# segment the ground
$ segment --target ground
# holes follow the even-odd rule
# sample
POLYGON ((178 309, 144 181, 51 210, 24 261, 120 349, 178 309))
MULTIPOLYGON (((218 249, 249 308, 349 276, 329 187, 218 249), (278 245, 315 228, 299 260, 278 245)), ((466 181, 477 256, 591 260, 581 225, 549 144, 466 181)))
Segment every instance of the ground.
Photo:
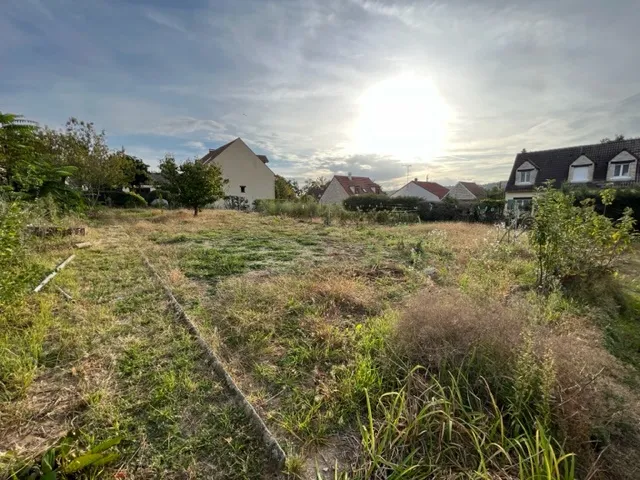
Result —
MULTIPOLYGON (((187 211, 107 211, 87 220, 89 249, 74 249, 77 237, 44 241, 35 247, 43 274, 72 253, 77 256, 39 296, 31 296, 22 307, 41 313, 42 321, 27 329, 33 340, 25 345, 25 365, 12 378, 16 381, 0 405, 0 467, 15 470, 18 461, 37 457, 69 434, 77 451, 87 451, 105 439, 122 438, 119 459, 91 472, 96 476, 123 478, 271 478, 283 472, 313 478, 316 470, 329 475, 335 465, 342 470, 357 462, 366 396, 397 388, 374 364, 388 337, 397 334, 397 322, 418 298, 426 311, 455 289, 484 308, 488 299, 516 313, 529 294, 514 292, 514 285, 528 280, 527 258, 519 259, 515 246, 508 262, 485 254, 505 233, 481 224, 444 223, 389 226, 365 225, 336 225, 228 211, 205 211, 195 218, 187 211), (206 353, 176 317, 160 285, 142 261, 143 251, 290 457, 286 467, 274 467, 258 435, 206 361, 206 353), (58 289, 73 297, 69 301, 58 289)), ((626 400, 637 383, 640 337, 634 305, 614 321, 607 321, 584 342, 600 342, 609 349, 600 351, 628 388, 617 393, 626 400)), ((632 298, 638 299, 638 257, 632 254, 620 270, 632 298)), ((546 318, 569 309, 544 304, 539 312, 546 318)))

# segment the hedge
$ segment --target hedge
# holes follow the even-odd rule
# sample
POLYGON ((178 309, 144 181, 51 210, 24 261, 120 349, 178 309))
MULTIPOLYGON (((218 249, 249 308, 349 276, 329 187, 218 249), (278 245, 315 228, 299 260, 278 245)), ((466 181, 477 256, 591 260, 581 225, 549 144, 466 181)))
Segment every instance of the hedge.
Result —
POLYGON ((473 203, 448 200, 436 203, 432 203, 417 197, 389 197, 385 195, 360 195, 350 197, 343 202, 345 209, 352 211, 370 212, 375 211, 386 211, 417 212, 422 221, 458 221, 494 223, 503 220, 505 201, 501 199, 487 199, 473 203))
POLYGON ((417 211, 419 206, 424 201, 417 197, 391 197, 381 194, 368 194, 366 195, 360 195, 352 196, 344 200, 343 204, 346 209, 352 211, 360 211, 364 212, 377 211, 389 211, 393 210, 406 211, 417 211))
POLYGON ((613 203, 605 208, 601 201, 600 194, 601 190, 594 190, 578 189, 572 192, 576 198, 576 204, 586 199, 591 199, 595 200, 596 211, 603 213, 608 217, 615 220, 619 219, 623 214, 624 208, 629 207, 633 210, 633 216, 636 221, 636 229, 640 229, 640 189, 636 188, 622 188, 615 189, 616 193, 613 203))

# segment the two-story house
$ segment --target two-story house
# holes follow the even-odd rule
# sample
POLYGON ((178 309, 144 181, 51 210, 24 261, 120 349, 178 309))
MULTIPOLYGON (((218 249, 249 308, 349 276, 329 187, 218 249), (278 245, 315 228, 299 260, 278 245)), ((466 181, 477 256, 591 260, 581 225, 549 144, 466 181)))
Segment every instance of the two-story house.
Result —
POLYGON ((550 180, 557 189, 565 183, 575 185, 585 185, 591 188, 601 188, 607 185, 620 186, 628 186, 638 182, 639 171, 637 166, 640 155, 640 138, 595 144, 531 152, 524 151, 516 156, 512 170, 505 191, 505 197, 508 207, 529 208, 536 189, 550 180))

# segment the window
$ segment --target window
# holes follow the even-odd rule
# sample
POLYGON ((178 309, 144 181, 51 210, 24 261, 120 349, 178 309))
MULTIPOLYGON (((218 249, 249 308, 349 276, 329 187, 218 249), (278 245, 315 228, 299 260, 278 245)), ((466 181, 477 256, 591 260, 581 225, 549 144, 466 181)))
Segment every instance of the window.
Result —
POLYGON ((531 183, 531 170, 525 170, 521 171, 517 171, 517 183, 531 183))
POLYGON ((614 172, 613 177, 628 177, 629 175, 630 163, 626 163, 622 164, 615 164, 614 167, 614 172))
POLYGON ((242 193, 246 193, 246 186, 242 186, 241 184, 240 188, 240 192, 242 193))
POLYGON ((526 198, 515 198, 514 201, 514 205, 516 210, 520 212, 528 212, 531 210, 532 202, 532 198, 528 197, 526 198))
POLYGON ((360 192, 360 188, 359 186, 355 186, 355 194, 359 194, 360 192))
POLYGON ((577 166, 573 167, 572 176, 572 182, 585 182, 589 181, 589 166, 577 166))

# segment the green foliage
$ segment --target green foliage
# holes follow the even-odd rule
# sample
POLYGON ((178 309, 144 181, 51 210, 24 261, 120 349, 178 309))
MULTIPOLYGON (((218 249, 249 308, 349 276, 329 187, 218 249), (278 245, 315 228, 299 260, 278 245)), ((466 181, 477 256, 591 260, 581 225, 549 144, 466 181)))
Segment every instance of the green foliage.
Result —
POLYGON ((116 462, 120 457, 119 452, 112 450, 122 441, 122 437, 114 437, 106 440, 95 446, 88 451, 83 453, 78 450, 74 437, 66 437, 59 445, 48 450, 42 457, 40 462, 22 467, 12 474, 11 478, 17 480, 61 480, 82 477, 91 473, 91 479, 100 474, 104 466, 116 462))
POLYGON ((473 385, 463 370, 450 372, 447 378, 438 378, 415 368, 400 389, 380 396, 377 402, 372 402, 368 392, 366 397, 367 415, 361 425, 363 456, 352 478, 412 478, 416 479, 449 478, 451 472, 456 472, 460 478, 519 478, 523 480, 573 480, 575 476, 575 457, 564 452, 562 446, 553 439, 544 425, 536 422, 524 425, 521 433, 513 431, 505 422, 505 415, 487 384, 473 385))
POLYGON ((308 197, 317 201, 322 196, 328 185, 330 181, 321 176, 315 179, 307 179, 304 184, 300 191, 300 195, 303 197, 308 197))
POLYGON ((219 166, 215 164, 206 164, 202 162, 188 160, 178 166, 173 158, 167 155, 160 165, 161 172, 167 182, 166 189, 175 194, 181 204, 193 208, 195 217, 205 205, 213 203, 224 196, 222 172, 219 166))
MULTIPOLYGON (((584 200, 579 206, 575 206, 575 198, 572 194, 556 190, 549 185, 540 189, 540 195, 534 199, 534 223, 529 238, 537 259, 538 276, 537 283, 548 290, 574 279, 584 279, 590 276, 597 276, 607 272, 612 265, 629 247, 635 222, 630 209, 625 209, 623 215, 618 221, 614 221, 596 212, 593 200, 584 200)), ((612 193, 605 191, 601 199, 606 202, 612 202, 612 193)))
POLYGON ((128 192, 120 190, 116 190, 112 191, 104 192, 104 202, 111 206, 130 208, 142 208, 147 206, 147 201, 140 195, 134 192, 128 192))
POLYGON ((633 216, 636 221, 636 230, 640 225, 640 189, 636 188, 611 188, 604 190, 608 192, 608 199, 603 199, 601 195, 604 191, 585 188, 573 188, 568 185, 563 185, 568 193, 572 193, 575 197, 576 204, 588 199, 595 201, 595 210, 612 219, 616 220, 622 217, 626 208, 631 208, 633 211, 633 216))
POLYGON ((292 200, 297 198, 300 189, 295 181, 291 181, 279 175, 275 175, 275 198, 278 200, 292 200))
MULTIPOLYGON (((345 209, 352 211, 360 211, 365 212, 381 210, 390 210, 394 207, 390 206, 398 199, 392 199, 386 195, 380 194, 368 194, 366 195, 358 195, 352 196, 344 200, 343 203, 345 209)), ((420 199, 415 199, 417 204, 420 199)), ((402 204, 402 200, 398 204, 402 204)))

